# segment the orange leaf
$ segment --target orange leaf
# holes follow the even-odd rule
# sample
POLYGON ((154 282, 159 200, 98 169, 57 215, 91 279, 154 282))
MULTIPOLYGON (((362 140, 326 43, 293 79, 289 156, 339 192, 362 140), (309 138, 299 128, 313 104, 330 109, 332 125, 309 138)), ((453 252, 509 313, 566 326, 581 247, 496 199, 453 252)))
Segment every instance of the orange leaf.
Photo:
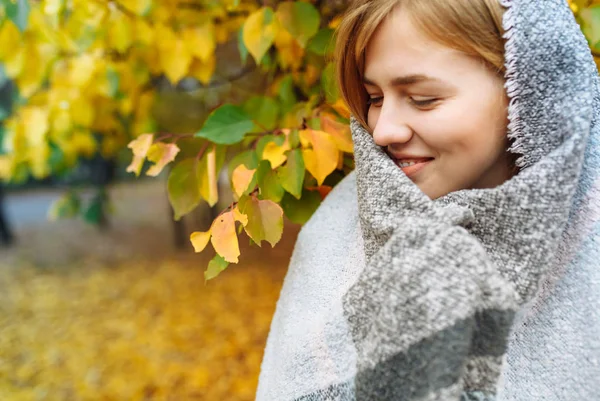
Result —
POLYGON ((227 262, 234 263, 238 263, 240 252, 238 240, 235 228, 235 219, 234 212, 231 211, 218 216, 213 223, 210 230, 212 234, 211 242, 216 252, 224 258, 227 262))
POLYGON ((321 129, 331 135, 337 146, 341 151, 351 153, 353 152, 353 145, 350 128, 349 124, 338 122, 334 116, 328 113, 323 113, 320 115, 321 125, 321 129))

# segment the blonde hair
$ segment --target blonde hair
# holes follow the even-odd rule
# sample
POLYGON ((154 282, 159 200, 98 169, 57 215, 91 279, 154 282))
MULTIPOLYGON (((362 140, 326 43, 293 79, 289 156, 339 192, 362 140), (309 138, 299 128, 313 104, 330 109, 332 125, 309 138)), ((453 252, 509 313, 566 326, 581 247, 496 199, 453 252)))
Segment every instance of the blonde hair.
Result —
POLYGON ((351 112, 363 126, 367 127, 366 118, 368 97, 363 85, 364 64, 366 48, 373 34, 382 21, 399 5, 406 9, 417 26, 427 35, 442 44, 479 59, 499 74, 504 74, 504 46, 502 20, 504 9, 497 0, 355 0, 350 6, 337 31, 335 54, 338 84, 342 95, 351 112))

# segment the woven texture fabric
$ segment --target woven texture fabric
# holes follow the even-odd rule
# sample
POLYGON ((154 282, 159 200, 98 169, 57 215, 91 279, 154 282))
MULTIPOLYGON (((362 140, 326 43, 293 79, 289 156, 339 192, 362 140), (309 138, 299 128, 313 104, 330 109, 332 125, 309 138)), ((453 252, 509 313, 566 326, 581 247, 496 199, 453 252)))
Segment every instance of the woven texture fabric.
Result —
POLYGON ((335 189, 300 234, 272 324, 261 372, 256 400, 509 400, 536 399, 553 400, 596 399, 600 393, 600 127, 600 101, 597 71, 586 42, 564 0, 505 0, 507 91, 510 98, 509 133, 522 171, 497 189, 461 190, 432 201, 414 185, 354 119, 351 124, 357 170, 335 189))

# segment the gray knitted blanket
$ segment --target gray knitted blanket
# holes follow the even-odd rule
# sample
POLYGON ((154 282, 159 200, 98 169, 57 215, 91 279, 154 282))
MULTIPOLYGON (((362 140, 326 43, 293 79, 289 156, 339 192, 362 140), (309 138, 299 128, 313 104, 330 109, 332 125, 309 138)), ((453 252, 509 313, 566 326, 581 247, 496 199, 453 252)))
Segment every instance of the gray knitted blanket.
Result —
MULTIPOLYGON (((505 0, 507 83, 509 98, 509 134, 513 141, 512 151, 519 153, 520 173, 496 189, 457 191, 432 202, 404 174, 356 121, 351 122, 355 149, 358 213, 364 248, 364 267, 358 270, 341 295, 341 309, 351 345, 333 345, 329 366, 322 354, 310 356, 308 346, 298 347, 289 357, 299 373, 317 359, 325 372, 341 372, 338 383, 314 378, 314 383, 296 384, 302 391, 293 390, 294 379, 278 384, 267 376, 269 361, 277 356, 270 336, 256 400, 496 400, 501 374, 506 368, 506 351, 517 313, 542 292, 553 290, 547 280, 548 272, 591 267, 600 270, 600 135, 598 121, 600 102, 597 71, 586 42, 565 0, 505 0), (340 358, 353 366, 343 370, 340 358)), ((277 342, 295 336, 289 323, 278 336, 277 342)), ((332 343, 332 338, 319 338, 316 330, 311 341, 332 343)), ((284 319, 276 315, 271 332, 284 319)), ((286 287, 302 285, 296 280, 292 285, 286 277, 286 287)), ((277 314, 285 313, 281 298, 277 314)), ((594 365, 600 364, 596 353, 594 365)))

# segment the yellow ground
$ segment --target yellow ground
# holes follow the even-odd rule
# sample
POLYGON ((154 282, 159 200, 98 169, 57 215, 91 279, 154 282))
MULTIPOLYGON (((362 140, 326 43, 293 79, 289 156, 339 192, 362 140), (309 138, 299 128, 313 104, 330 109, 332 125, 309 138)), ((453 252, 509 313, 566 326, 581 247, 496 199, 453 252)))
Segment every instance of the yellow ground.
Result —
POLYGON ((282 244, 273 250, 244 247, 241 264, 232 266, 218 278, 204 285, 203 272, 208 256, 172 251, 170 225, 159 196, 162 187, 153 186, 139 188, 142 202, 153 196, 154 207, 135 201, 136 195, 123 188, 115 190, 116 200, 128 199, 117 206, 115 219, 119 222, 109 231, 103 234, 74 221, 19 229, 20 245, 11 251, 0 250, 0 401, 39 400, 195 400, 220 401, 253 400, 264 346, 270 323, 298 227, 287 227, 282 244), (148 217, 148 210, 160 210, 153 216, 148 217))

